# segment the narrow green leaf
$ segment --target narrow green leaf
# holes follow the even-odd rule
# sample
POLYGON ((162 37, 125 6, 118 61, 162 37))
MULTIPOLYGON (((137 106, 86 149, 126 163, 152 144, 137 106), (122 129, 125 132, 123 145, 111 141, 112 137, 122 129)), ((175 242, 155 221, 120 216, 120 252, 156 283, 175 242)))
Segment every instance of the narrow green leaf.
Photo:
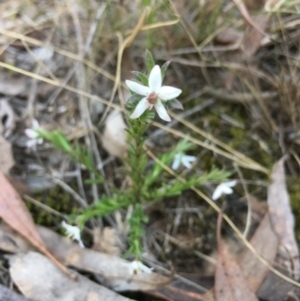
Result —
POLYGON ((171 61, 166 61, 168 62, 165 62, 163 66, 161 67, 162 81, 164 79, 165 75, 166 72, 169 65, 170 65, 171 61))
POLYGON ((148 80, 147 76, 142 73, 138 71, 132 71, 133 74, 140 80, 143 85, 148 86, 148 80))
POLYGON ((148 74, 149 74, 155 65, 155 62, 151 53, 149 50, 146 50, 145 55, 145 61, 147 69, 148 74))

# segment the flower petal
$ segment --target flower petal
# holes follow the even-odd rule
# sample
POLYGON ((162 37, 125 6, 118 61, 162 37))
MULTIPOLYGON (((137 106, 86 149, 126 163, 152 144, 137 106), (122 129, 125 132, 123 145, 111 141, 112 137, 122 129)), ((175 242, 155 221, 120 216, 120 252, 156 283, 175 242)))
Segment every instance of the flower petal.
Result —
POLYGON ((173 99, 177 97, 181 94, 182 90, 174 87, 168 86, 162 86, 157 92, 158 96, 161 100, 165 101, 173 99))
POLYGON ((234 187, 237 183, 237 181, 235 180, 234 180, 224 183, 227 187, 234 187))
POLYGON ((232 194, 233 193, 233 189, 229 187, 224 185, 222 188, 223 189, 222 192, 224 194, 232 194))
POLYGON ((218 185, 213 193, 212 197, 212 201, 213 199, 214 201, 220 198, 222 194, 223 191, 221 185, 218 185))
POLYGON ((155 105, 154 105, 157 112, 160 118, 166 121, 170 122, 171 120, 170 116, 168 114, 166 109, 160 99, 158 99, 155 105))
POLYGON ((192 164, 190 164, 196 160, 196 157, 192 156, 183 156, 181 161, 184 166, 189 169, 192 167, 192 164))
POLYGON ((230 188, 236 185, 236 180, 233 180, 233 181, 222 183, 217 186, 212 196, 212 199, 215 200, 221 197, 222 194, 229 194, 233 193, 233 189, 232 188, 230 188))
POLYGON ((162 79, 161 70, 159 66, 157 65, 155 65, 151 71, 149 75, 148 83, 151 91, 158 92, 161 87, 162 83, 162 79))
POLYGON ((31 139, 34 139, 38 137, 38 134, 35 130, 31 129, 25 129, 25 131, 24 131, 26 136, 31 139))
POLYGON ((180 154, 176 154, 174 157, 174 159, 173 163, 171 167, 173 170, 177 170, 179 167, 181 162, 180 159, 180 154))
POLYGON ((140 95, 147 96, 149 93, 150 95, 150 88, 136 82, 128 80, 125 80, 126 84, 130 90, 140 95))
POLYGON ((147 109, 151 107, 151 103, 150 105, 146 98, 143 98, 143 100, 142 98, 136 107, 134 111, 130 117, 130 118, 135 119, 140 117, 147 109))
POLYGON ((72 239, 77 241, 82 249, 83 247, 84 249, 84 245, 81 239, 80 230, 77 226, 73 226, 68 224, 64 221, 62 221, 62 226, 65 230, 66 234, 66 236, 72 239))
POLYGON ((134 260, 130 265, 129 270, 130 268, 130 273, 131 275, 135 274, 148 273, 152 273, 152 269, 154 268, 150 268, 146 266, 141 262, 136 260, 134 260))

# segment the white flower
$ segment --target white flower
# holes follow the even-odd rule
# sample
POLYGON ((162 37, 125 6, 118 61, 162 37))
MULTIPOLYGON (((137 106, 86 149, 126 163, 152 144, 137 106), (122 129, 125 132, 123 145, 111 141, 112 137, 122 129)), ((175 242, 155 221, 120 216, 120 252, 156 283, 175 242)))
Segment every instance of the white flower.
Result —
POLYGON ((196 157, 194 156, 190 156, 186 155, 183 153, 177 153, 174 157, 174 162, 173 160, 172 168, 173 170, 177 170, 181 164, 185 166, 186 168, 190 169, 192 166, 192 164, 190 164, 196 160, 196 157))
POLYGON ((28 148, 35 149, 38 144, 42 144, 43 142, 43 138, 39 137, 39 135, 36 130, 40 128, 39 124, 37 120, 33 119, 32 122, 32 128, 28 128, 24 131, 26 136, 29 138, 27 142, 26 141, 26 145, 28 148))
POLYGON ((130 118, 135 119, 141 116, 145 111, 145 110, 150 109, 154 106, 160 118, 166 121, 171 121, 171 119, 167 112, 165 106, 164 108, 163 102, 173 99, 177 97, 181 94, 181 90, 177 88, 169 86, 162 86, 162 76, 160 67, 156 64, 151 71, 149 75, 148 82, 149 87, 143 85, 134 81, 126 80, 126 84, 130 90, 136 93, 145 97, 141 99, 130 118))
POLYGON ((233 181, 222 183, 217 186, 212 196, 212 200, 216 200, 221 197, 222 194, 231 194, 233 191, 234 190, 230 187, 234 187, 238 181, 234 180, 233 181))
POLYGON ((68 224, 64 221, 62 221, 62 226, 65 230, 66 231, 66 235, 67 237, 72 239, 78 242, 80 247, 83 248, 84 248, 84 245, 81 239, 80 230, 77 226, 73 226, 68 224))
POLYGON ((134 260, 130 265, 130 273, 131 275, 135 274, 144 273, 152 273, 152 268, 150 268, 146 266, 141 262, 136 260, 134 260))

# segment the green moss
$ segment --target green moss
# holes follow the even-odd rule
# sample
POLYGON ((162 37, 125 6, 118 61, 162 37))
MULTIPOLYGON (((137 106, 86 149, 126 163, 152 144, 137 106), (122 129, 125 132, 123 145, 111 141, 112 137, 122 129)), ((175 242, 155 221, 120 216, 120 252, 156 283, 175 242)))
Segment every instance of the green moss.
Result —
MULTIPOLYGON (((58 186, 49 190, 40 192, 35 194, 34 198, 38 201, 59 212, 63 214, 71 214, 78 211, 78 207, 69 194, 62 189, 62 188, 58 186)), ((37 206, 27 201, 26 204, 30 211, 36 224, 42 225, 48 227, 53 227, 60 223, 61 219, 48 212, 37 206)))

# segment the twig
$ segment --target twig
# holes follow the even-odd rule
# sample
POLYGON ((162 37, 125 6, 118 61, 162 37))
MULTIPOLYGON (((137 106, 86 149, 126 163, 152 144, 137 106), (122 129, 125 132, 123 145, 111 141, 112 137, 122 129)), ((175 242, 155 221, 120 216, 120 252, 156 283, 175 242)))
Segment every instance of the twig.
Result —
POLYGON ((63 214, 44 204, 27 195, 24 195, 23 198, 27 201, 41 208, 47 212, 56 216, 60 217, 62 219, 68 220, 68 216, 63 214))
MULTIPOLYGON (((217 89, 213 87, 206 86, 201 90, 203 95, 204 94, 209 94, 209 95, 214 97, 218 100, 234 103, 237 103, 244 104, 253 102, 257 100, 256 96, 252 94, 248 93, 241 93, 237 92, 231 93, 227 90, 221 89, 219 88, 217 89)), ((279 94, 275 91, 270 91, 272 92, 262 92, 258 95, 263 101, 275 99, 278 95, 279 94)))
POLYGON ((234 164, 235 167, 239 175, 243 188, 245 192, 245 197, 246 195, 248 209, 247 213, 247 217, 245 229, 243 234, 246 239, 248 235, 249 234, 251 225, 252 209, 252 205, 247 186, 244 179, 241 169, 236 165, 238 164, 234 164))
POLYGON ((52 181, 56 184, 60 186, 62 188, 67 192, 72 195, 73 198, 84 208, 88 207, 88 205, 86 201, 77 193, 67 184, 61 180, 57 178, 53 177, 52 176, 52 181))

